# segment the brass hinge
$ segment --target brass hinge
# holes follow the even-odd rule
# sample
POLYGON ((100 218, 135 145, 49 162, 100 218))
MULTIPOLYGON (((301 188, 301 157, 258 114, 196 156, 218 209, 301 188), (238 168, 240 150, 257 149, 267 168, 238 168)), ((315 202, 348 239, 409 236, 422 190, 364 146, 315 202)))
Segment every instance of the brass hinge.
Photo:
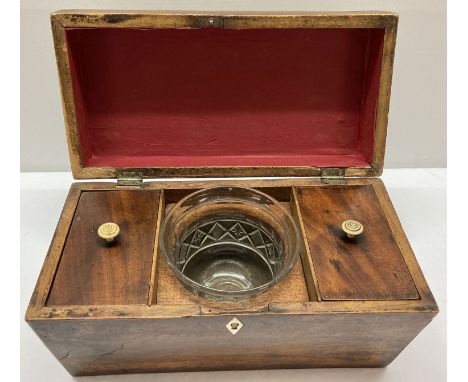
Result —
POLYGON ((345 169, 343 168, 333 168, 329 167, 331 168, 323 168, 321 171, 321 182, 325 184, 344 184, 346 179, 345 178, 345 169))
POLYGON ((143 174, 139 172, 121 172, 117 174, 117 183, 116 187, 119 188, 141 188, 143 185, 143 174))

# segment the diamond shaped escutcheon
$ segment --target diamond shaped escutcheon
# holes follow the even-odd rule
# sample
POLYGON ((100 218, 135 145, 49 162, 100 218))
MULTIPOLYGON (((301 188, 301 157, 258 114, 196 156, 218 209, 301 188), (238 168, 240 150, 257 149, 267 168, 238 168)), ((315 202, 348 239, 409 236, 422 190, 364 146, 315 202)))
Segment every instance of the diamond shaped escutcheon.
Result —
POLYGON ((236 335, 244 325, 243 326, 242 322, 235 317, 233 319, 229 321, 226 325, 226 327, 232 335, 236 335))

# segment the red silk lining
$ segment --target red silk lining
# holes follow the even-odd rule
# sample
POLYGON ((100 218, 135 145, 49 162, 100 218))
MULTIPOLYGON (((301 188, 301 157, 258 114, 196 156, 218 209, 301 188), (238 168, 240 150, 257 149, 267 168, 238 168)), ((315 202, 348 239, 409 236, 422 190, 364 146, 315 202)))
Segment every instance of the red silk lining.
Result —
POLYGON ((376 109, 379 87, 384 29, 259 29, 237 30, 209 28, 203 29, 139 29, 93 28, 89 29, 70 29, 66 31, 77 120, 84 166, 140 167, 229 166, 329 166, 358 167, 369 166, 373 156, 376 109))

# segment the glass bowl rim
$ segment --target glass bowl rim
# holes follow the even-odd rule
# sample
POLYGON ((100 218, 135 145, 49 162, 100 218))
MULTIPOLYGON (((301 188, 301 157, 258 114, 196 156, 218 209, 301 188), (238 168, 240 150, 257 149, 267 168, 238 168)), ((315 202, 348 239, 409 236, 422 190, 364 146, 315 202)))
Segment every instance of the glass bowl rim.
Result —
MULTIPOLYGON (((159 248, 162 252, 166 262, 179 280, 187 284, 192 288, 212 296, 218 297, 223 296, 227 298, 234 298, 237 296, 243 296, 256 295, 272 287, 281 281, 289 274, 296 264, 298 260, 300 251, 300 235, 297 225, 292 216, 276 199, 263 192, 253 188, 238 186, 215 186, 211 187, 206 187, 195 191, 184 197, 176 203, 165 217, 161 225, 161 231, 159 237, 159 248), (291 258, 288 262, 273 279, 268 282, 257 287, 240 291, 232 291, 209 288, 199 283, 188 277, 179 270, 171 259, 166 251, 165 245, 165 235, 167 228, 167 223, 175 213, 186 201, 203 193, 215 191, 215 190, 244 191, 261 196, 266 199, 279 209, 286 218, 288 224, 292 229, 294 238, 290 240, 295 244, 291 258)), ((252 204, 253 202, 237 197, 239 201, 252 204)), ((258 207, 266 210, 266 207, 258 203, 258 207)))

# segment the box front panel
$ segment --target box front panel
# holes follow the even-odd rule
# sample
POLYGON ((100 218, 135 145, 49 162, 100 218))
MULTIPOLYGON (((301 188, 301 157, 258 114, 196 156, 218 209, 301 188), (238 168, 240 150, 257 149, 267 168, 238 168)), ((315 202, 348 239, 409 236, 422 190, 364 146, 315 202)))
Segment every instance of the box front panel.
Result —
POLYGON ((243 325, 236 335, 232 335, 225 326, 235 315, 185 317, 168 319, 119 319, 107 320, 85 319, 45 321, 35 321, 32 325, 64 367, 74 375, 84 375, 203 370, 222 370, 333 367, 382 367, 387 365, 431 319, 431 315, 426 313, 368 314, 329 314, 295 315, 265 313, 253 315, 236 315, 243 325))

